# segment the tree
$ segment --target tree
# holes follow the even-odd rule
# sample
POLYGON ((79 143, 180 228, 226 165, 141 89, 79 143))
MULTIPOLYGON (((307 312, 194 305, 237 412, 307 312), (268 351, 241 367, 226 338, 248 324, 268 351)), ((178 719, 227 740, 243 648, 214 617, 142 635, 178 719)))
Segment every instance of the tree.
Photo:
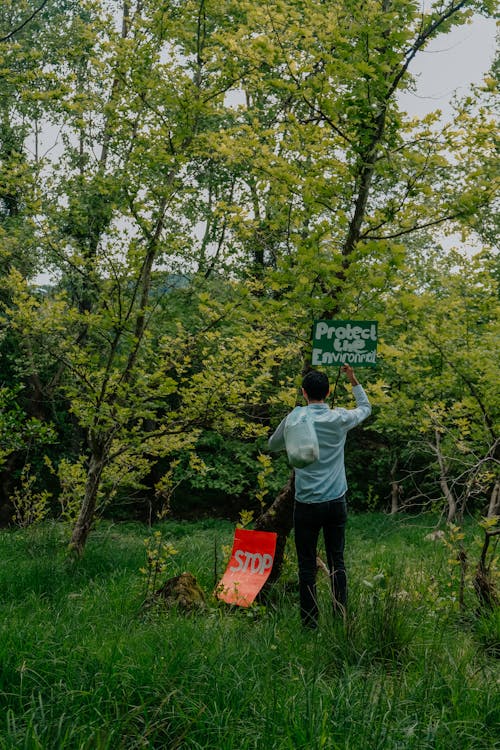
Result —
MULTIPOLYGON (((458 123, 439 126, 437 115, 413 121, 397 110, 396 91, 412 85, 407 66, 428 41, 480 7, 474 2, 437 3, 424 15, 411 0, 364 3, 282 0, 267 7, 250 2, 191 0, 185 3, 111 2, 109 15, 98 1, 75 5, 51 3, 15 38, 27 46, 30 33, 55 52, 15 82, 31 109, 25 116, 26 130, 37 130, 37 102, 42 100, 44 117, 59 128, 61 148, 42 159, 29 157, 25 134, 20 139, 15 162, 25 164, 26 186, 32 188, 28 241, 59 282, 46 296, 34 295, 28 284, 34 269, 9 264, 6 303, 10 334, 24 347, 44 402, 57 397, 73 416, 73 464, 86 475, 86 486, 71 544, 81 554, 104 490, 109 494, 126 476, 137 487, 159 456, 192 456, 202 431, 215 430, 244 441, 259 438, 284 404, 296 402, 296 373, 309 363, 309 329, 314 318, 335 315, 371 317, 384 309, 384 292, 403 273, 412 250, 409 238, 435 226, 454 227, 489 205, 494 186, 479 180, 477 165, 487 162, 491 126, 486 111, 479 124, 467 108, 458 123), (65 24, 53 25, 58 12, 64 13, 65 24), (43 192, 36 177, 44 174, 43 192)), ((270 529, 280 515, 289 525, 292 477, 288 489, 258 524, 270 529)), ((15 70, 13 40, 1 45, 11 70, 15 70)), ((373 385, 374 396, 383 402, 383 387, 373 385)))
MULTIPOLYGON (((454 251, 447 256, 433 252, 408 266, 396 298, 385 294, 386 312, 392 333, 382 350, 386 380, 379 383, 382 404, 376 423, 391 445, 406 446, 407 488, 416 483, 418 497, 437 502, 441 496, 446 499, 448 521, 452 521, 475 502, 487 507, 487 498, 493 492, 498 471, 498 420, 500 408, 495 352, 498 333, 498 285, 494 275, 495 260, 487 249, 470 258, 454 251), (413 453, 413 466, 424 464, 426 477, 423 483, 411 469, 413 453)), ((406 490, 409 497, 416 492, 406 490)))
MULTIPOLYGON (((469 168, 478 151, 468 150, 467 172, 451 152, 465 148, 463 131, 450 124, 440 129, 437 114, 411 121, 398 110, 396 92, 411 85, 409 62, 436 36, 467 20, 474 10, 493 11, 475 2, 436 3, 426 14, 413 2, 323 3, 311 1, 307 3, 282 2, 264 6, 239 3, 239 30, 226 43, 225 54, 235 57, 238 73, 234 76, 251 106, 242 107, 234 127, 225 133, 224 153, 229 162, 239 158, 251 167, 244 180, 254 208, 245 227, 267 240, 267 284, 281 297, 286 323, 293 317, 296 328, 307 332, 314 317, 353 316, 373 309, 373 300, 405 258, 402 238, 434 226, 457 223, 492 200, 491 186, 482 180, 477 191, 477 173, 469 168)), ((291 518, 292 482, 257 523, 259 528, 278 530, 286 537, 291 518), (276 518, 287 518, 286 525, 278 529, 276 518)), ((467 136, 483 151, 493 123, 483 124, 473 136, 475 124, 469 117, 467 136)), ((308 366, 307 345, 304 341, 304 367, 308 366)))
MULTIPOLYGON (((57 59, 61 50, 61 37, 48 25, 49 9, 46 1, 33 10, 33 3, 23 2, 3 2, 0 12, 0 58, 3 72, 0 83, 0 279, 0 340, 2 411, 2 445, 6 460, 2 465, 2 497, 6 499, 15 475, 26 461, 41 460, 37 452, 45 449, 48 443, 54 442, 54 415, 49 401, 42 393, 40 380, 27 342, 18 339, 9 324, 7 312, 11 299, 5 277, 14 269, 25 277, 32 277, 40 270, 41 264, 38 239, 36 235, 36 222, 41 210, 41 189, 43 162, 38 149, 38 129, 64 87, 50 63, 57 59), (41 30, 46 25, 48 30, 40 47, 41 30)), ((68 4, 65 0, 51 0, 50 16, 57 30, 68 4)), ((1 510, 4 518, 11 516, 7 506, 1 510)))
POLYGON ((120 28, 91 3, 72 17, 80 44, 66 50, 67 88, 60 92, 53 115, 62 119, 64 148, 47 181, 43 217, 38 221, 36 236, 49 263, 62 276, 57 290, 38 298, 29 289, 28 278, 13 268, 8 276, 10 329, 34 351, 34 368, 47 350, 59 364, 51 384, 63 395, 82 435, 72 468, 86 471, 85 489, 72 534, 71 548, 76 555, 82 554, 105 485, 113 491, 119 481, 139 482, 157 458, 194 446, 201 426, 246 430, 249 436, 263 430, 231 412, 245 386, 247 404, 267 376, 255 374, 275 344, 261 346, 261 339, 250 341, 255 312, 233 314, 241 302, 241 290, 226 282, 227 300, 218 306, 202 287, 207 274, 197 247, 192 250, 194 225, 206 211, 203 179, 199 190, 194 182, 193 166, 207 154, 206 136, 220 127, 219 109, 225 92, 218 71, 205 70, 202 56, 208 27, 202 22, 204 2, 158 10, 155 3, 123 4, 120 28), (191 300, 204 314, 205 322, 195 318, 193 331, 186 330, 176 317, 182 290, 175 287, 180 257, 191 300), (227 318, 232 321, 231 340, 224 343, 227 318), (229 389, 221 392, 227 367, 229 389), (202 196, 198 208, 193 195, 202 196), (181 51, 166 58, 175 47, 181 51))

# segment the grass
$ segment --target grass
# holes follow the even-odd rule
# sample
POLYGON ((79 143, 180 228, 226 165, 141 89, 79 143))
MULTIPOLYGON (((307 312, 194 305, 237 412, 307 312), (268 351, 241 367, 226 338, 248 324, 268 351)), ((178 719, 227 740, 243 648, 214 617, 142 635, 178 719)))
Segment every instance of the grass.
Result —
MULTIPOLYGON (((133 524, 99 526, 90 539, 84 559, 69 565, 64 554, 64 528, 54 524, 26 531, 0 531, 0 749, 5 750, 131 750, 136 748, 254 750, 492 750, 499 747, 499 612, 477 616, 471 590, 466 612, 457 611, 455 583, 444 544, 423 539, 433 524, 427 517, 407 518, 370 514, 350 518, 347 554, 351 601, 346 623, 330 618, 327 579, 318 578, 323 620, 318 633, 303 632, 299 625, 293 549, 290 545, 285 573, 265 606, 236 610, 210 601, 206 612, 189 615, 142 608, 144 544, 149 529, 133 524)), ((233 526, 221 521, 186 523, 167 521, 157 528, 179 551, 172 559, 171 575, 189 569, 208 593, 214 585, 214 548, 218 555, 218 576, 222 575, 222 546, 232 543, 233 526)))

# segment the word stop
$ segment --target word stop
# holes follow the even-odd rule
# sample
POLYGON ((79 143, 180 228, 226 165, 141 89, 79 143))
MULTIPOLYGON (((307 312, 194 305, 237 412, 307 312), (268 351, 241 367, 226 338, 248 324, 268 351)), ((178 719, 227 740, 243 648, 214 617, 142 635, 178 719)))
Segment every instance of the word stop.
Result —
POLYGON ((266 553, 262 554, 256 552, 254 553, 248 551, 236 550, 234 554, 234 561, 238 564, 230 566, 230 570, 236 572, 238 571, 263 574, 271 569, 273 564, 273 559, 272 555, 266 553))

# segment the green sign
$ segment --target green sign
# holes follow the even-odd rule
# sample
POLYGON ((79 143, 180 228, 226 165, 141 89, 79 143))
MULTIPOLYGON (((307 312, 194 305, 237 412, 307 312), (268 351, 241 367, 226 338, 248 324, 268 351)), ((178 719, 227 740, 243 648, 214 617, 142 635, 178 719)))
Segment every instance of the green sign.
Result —
POLYGON ((317 366, 349 364, 353 366, 376 366, 377 330, 377 321, 318 320, 314 323, 313 332, 312 366, 317 366))

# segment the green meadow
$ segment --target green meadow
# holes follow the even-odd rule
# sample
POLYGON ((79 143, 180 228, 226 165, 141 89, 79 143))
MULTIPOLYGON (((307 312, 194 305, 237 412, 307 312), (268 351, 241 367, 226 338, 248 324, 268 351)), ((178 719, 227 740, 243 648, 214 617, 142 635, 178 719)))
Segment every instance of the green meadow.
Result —
POLYGON ((480 612, 471 579, 480 549, 480 530, 472 520, 467 523, 464 544, 470 562, 464 577, 464 604, 459 608, 460 566, 455 565, 455 549, 424 537, 435 528, 436 519, 426 515, 412 517, 365 514, 350 517, 347 546, 350 599, 346 621, 332 620, 327 577, 318 572, 322 619, 318 633, 303 632, 299 623, 294 552, 290 542, 283 576, 265 601, 245 610, 216 602, 210 594, 223 571, 225 550, 232 541, 234 526, 224 521, 181 522, 168 520, 154 528, 177 553, 168 558, 164 577, 190 570, 208 595, 206 609, 189 614, 145 605, 145 542, 153 532, 140 524, 100 524, 90 537, 83 560, 69 563, 65 553, 66 529, 60 524, 0 531, 0 749, 5 750, 129 750, 138 748, 244 750, 492 750, 500 747, 500 619, 498 611, 480 612))

